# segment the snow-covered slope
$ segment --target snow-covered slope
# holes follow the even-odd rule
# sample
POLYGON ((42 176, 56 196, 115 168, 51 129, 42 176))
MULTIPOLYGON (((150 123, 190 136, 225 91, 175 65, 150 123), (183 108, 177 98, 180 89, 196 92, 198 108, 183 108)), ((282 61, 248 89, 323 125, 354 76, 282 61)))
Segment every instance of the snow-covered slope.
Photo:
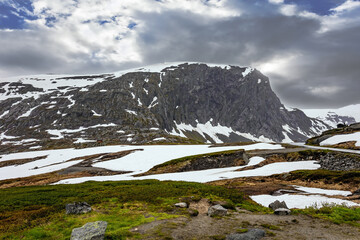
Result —
POLYGON ((316 118, 323 121, 329 125, 333 127, 337 127, 335 126, 340 123, 350 124, 356 122, 360 122, 360 104, 353 104, 355 105, 351 105, 336 109, 302 109, 302 110, 307 116, 312 118, 316 118))

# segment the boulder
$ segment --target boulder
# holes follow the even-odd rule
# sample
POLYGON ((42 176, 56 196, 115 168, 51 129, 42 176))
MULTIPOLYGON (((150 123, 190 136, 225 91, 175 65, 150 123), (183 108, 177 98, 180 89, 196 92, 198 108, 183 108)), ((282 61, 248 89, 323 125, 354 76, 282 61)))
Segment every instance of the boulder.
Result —
POLYGON ((261 229, 249 229, 249 231, 245 233, 239 233, 231 234, 226 236, 226 240, 257 240, 263 238, 265 235, 265 231, 261 229))
POLYGON ((67 204, 66 207, 66 214, 81 214, 91 212, 91 207, 88 203, 84 202, 74 202, 76 203, 67 204))
POLYGON ((210 207, 209 206, 208 212, 208 216, 212 217, 215 216, 225 216, 227 213, 227 209, 226 209, 220 205, 215 205, 210 207))
POLYGON ((93 222, 87 223, 83 226, 79 228, 73 228, 70 240, 103 240, 107 226, 107 222, 103 221, 96 221, 98 222, 93 222))
POLYGON ((274 213, 274 214, 283 216, 286 215, 290 215, 291 211, 289 209, 285 208, 279 208, 275 210, 274 213))
POLYGON ((188 204, 184 202, 178 202, 180 203, 176 203, 175 206, 181 208, 187 208, 188 206, 188 204))
POLYGON ((274 203, 269 204, 269 208, 270 208, 275 211, 276 209, 283 208, 288 209, 288 208, 285 202, 283 201, 281 202, 277 200, 273 202, 274 203))

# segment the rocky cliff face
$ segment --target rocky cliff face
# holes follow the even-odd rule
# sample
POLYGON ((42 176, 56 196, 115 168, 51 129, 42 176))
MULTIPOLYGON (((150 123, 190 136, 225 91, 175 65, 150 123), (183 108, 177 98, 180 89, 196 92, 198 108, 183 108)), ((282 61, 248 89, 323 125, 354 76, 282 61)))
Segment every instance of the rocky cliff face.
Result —
POLYGON ((0 84, 0 128, 2 145, 20 144, 34 148, 55 142, 70 143, 98 142, 109 141, 120 143, 145 143, 151 141, 179 141, 183 137, 203 142, 222 142, 271 140, 276 141, 302 141, 328 128, 322 121, 309 118, 300 110, 287 110, 272 90, 268 78, 255 69, 231 66, 219 67, 196 63, 192 64, 183 63, 166 66, 156 69, 137 69, 132 71, 105 75, 68 77, 62 76, 41 76, 29 78, 17 78, 0 84))

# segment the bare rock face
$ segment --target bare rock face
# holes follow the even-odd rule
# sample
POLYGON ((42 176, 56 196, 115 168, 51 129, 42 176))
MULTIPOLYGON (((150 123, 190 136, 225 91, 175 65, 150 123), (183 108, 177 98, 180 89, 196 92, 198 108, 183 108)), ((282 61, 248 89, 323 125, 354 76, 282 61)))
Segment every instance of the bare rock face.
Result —
POLYGON ((72 232, 70 240, 103 240, 105 235, 105 233, 107 226, 107 222, 103 221, 99 221, 95 222, 92 222, 88 223, 83 226, 82 227, 73 229, 72 232))
POLYGON ((179 137, 170 136, 171 134, 202 142, 234 142, 256 140, 267 138, 277 142, 286 139, 302 141, 328 128, 319 120, 308 118, 301 110, 287 110, 272 90, 268 78, 255 69, 233 66, 223 67, 211 67, 205 64, 184 64, 166 67, 159 72, 130 72, 120 76, 114 74, 94 76, 79 76, 53 79, 48 84, 61 84, 61 86, 46 90, 31 85, 32 82, 50 81, 45 79, 31 79, 27 82, 5 83, 0 84, 0 96, 5 100, 0 100, 0 129, 6 141, 20 141, 24 139, 36 139, 23 145, 36 147, 40 146, 64 145, 92 140, 93 145, 115 141, 119 143, 146 143, 150 141, 161 141, 170 142, 179 141, 179 137), (88 86, 77 86, 77 82, 84 81, 88 82, 88 86), (7 139, 6 136, 15 136, 19 139, 11 138, 7 139), (96 83, 97 79, 102 79, 96 83))

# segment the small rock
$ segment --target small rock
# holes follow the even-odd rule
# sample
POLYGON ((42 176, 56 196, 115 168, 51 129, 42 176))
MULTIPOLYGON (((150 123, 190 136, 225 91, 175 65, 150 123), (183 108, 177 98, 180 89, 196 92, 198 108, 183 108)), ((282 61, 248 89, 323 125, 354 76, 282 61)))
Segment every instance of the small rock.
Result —
POLYGON ((198 210, 194 209, 188 209, 188 211, 190 215, 191 216, 195 217, 198 216, 199 212, 198 210))
POLYGON ((279 208, 277 209, 273 212, 277 215, 282 215, 280 216, 286 215, 290 215, 291 211, 289 209, 285 208, 279 208))
POLYGON ((184 202, 179 202, 181 203, 176 203, 175 206, 181 208, 187 208, 188 206, 188 204, 184 202))
POLYGON ((265 231, 261 229, 249 229, 249 231, 245 233, 239 233, 231 234, 226 236, 226 240, 257 240, 263 238, 265 235, 265 231))
POLYGON ((90 222, 79 228, 73 228, 70 240, 103 240, 107 226, 107 222, 103 221, 99 221, 95 222, 90 222))
POLYGON ((226 209, 220 205, 215 205, 210 207, 209 206, 208 212, 208 216, 212 217, 215 216, 225 216, 227 213, 227 209, 226 209))
POLYGON ((273 202, 274 203, 269 204, 269 208, 270 208, 275 211, 276 209, 283 208, 288 209, 288 208, 285 202, 283 201, 281 202, 277 200, 273 202))
POLYGON ((81 214, 91 212, 91 207, 88 203, 84 202, 74 202, 76 203, 67 204, 66 207, 66 214, 81 214))

